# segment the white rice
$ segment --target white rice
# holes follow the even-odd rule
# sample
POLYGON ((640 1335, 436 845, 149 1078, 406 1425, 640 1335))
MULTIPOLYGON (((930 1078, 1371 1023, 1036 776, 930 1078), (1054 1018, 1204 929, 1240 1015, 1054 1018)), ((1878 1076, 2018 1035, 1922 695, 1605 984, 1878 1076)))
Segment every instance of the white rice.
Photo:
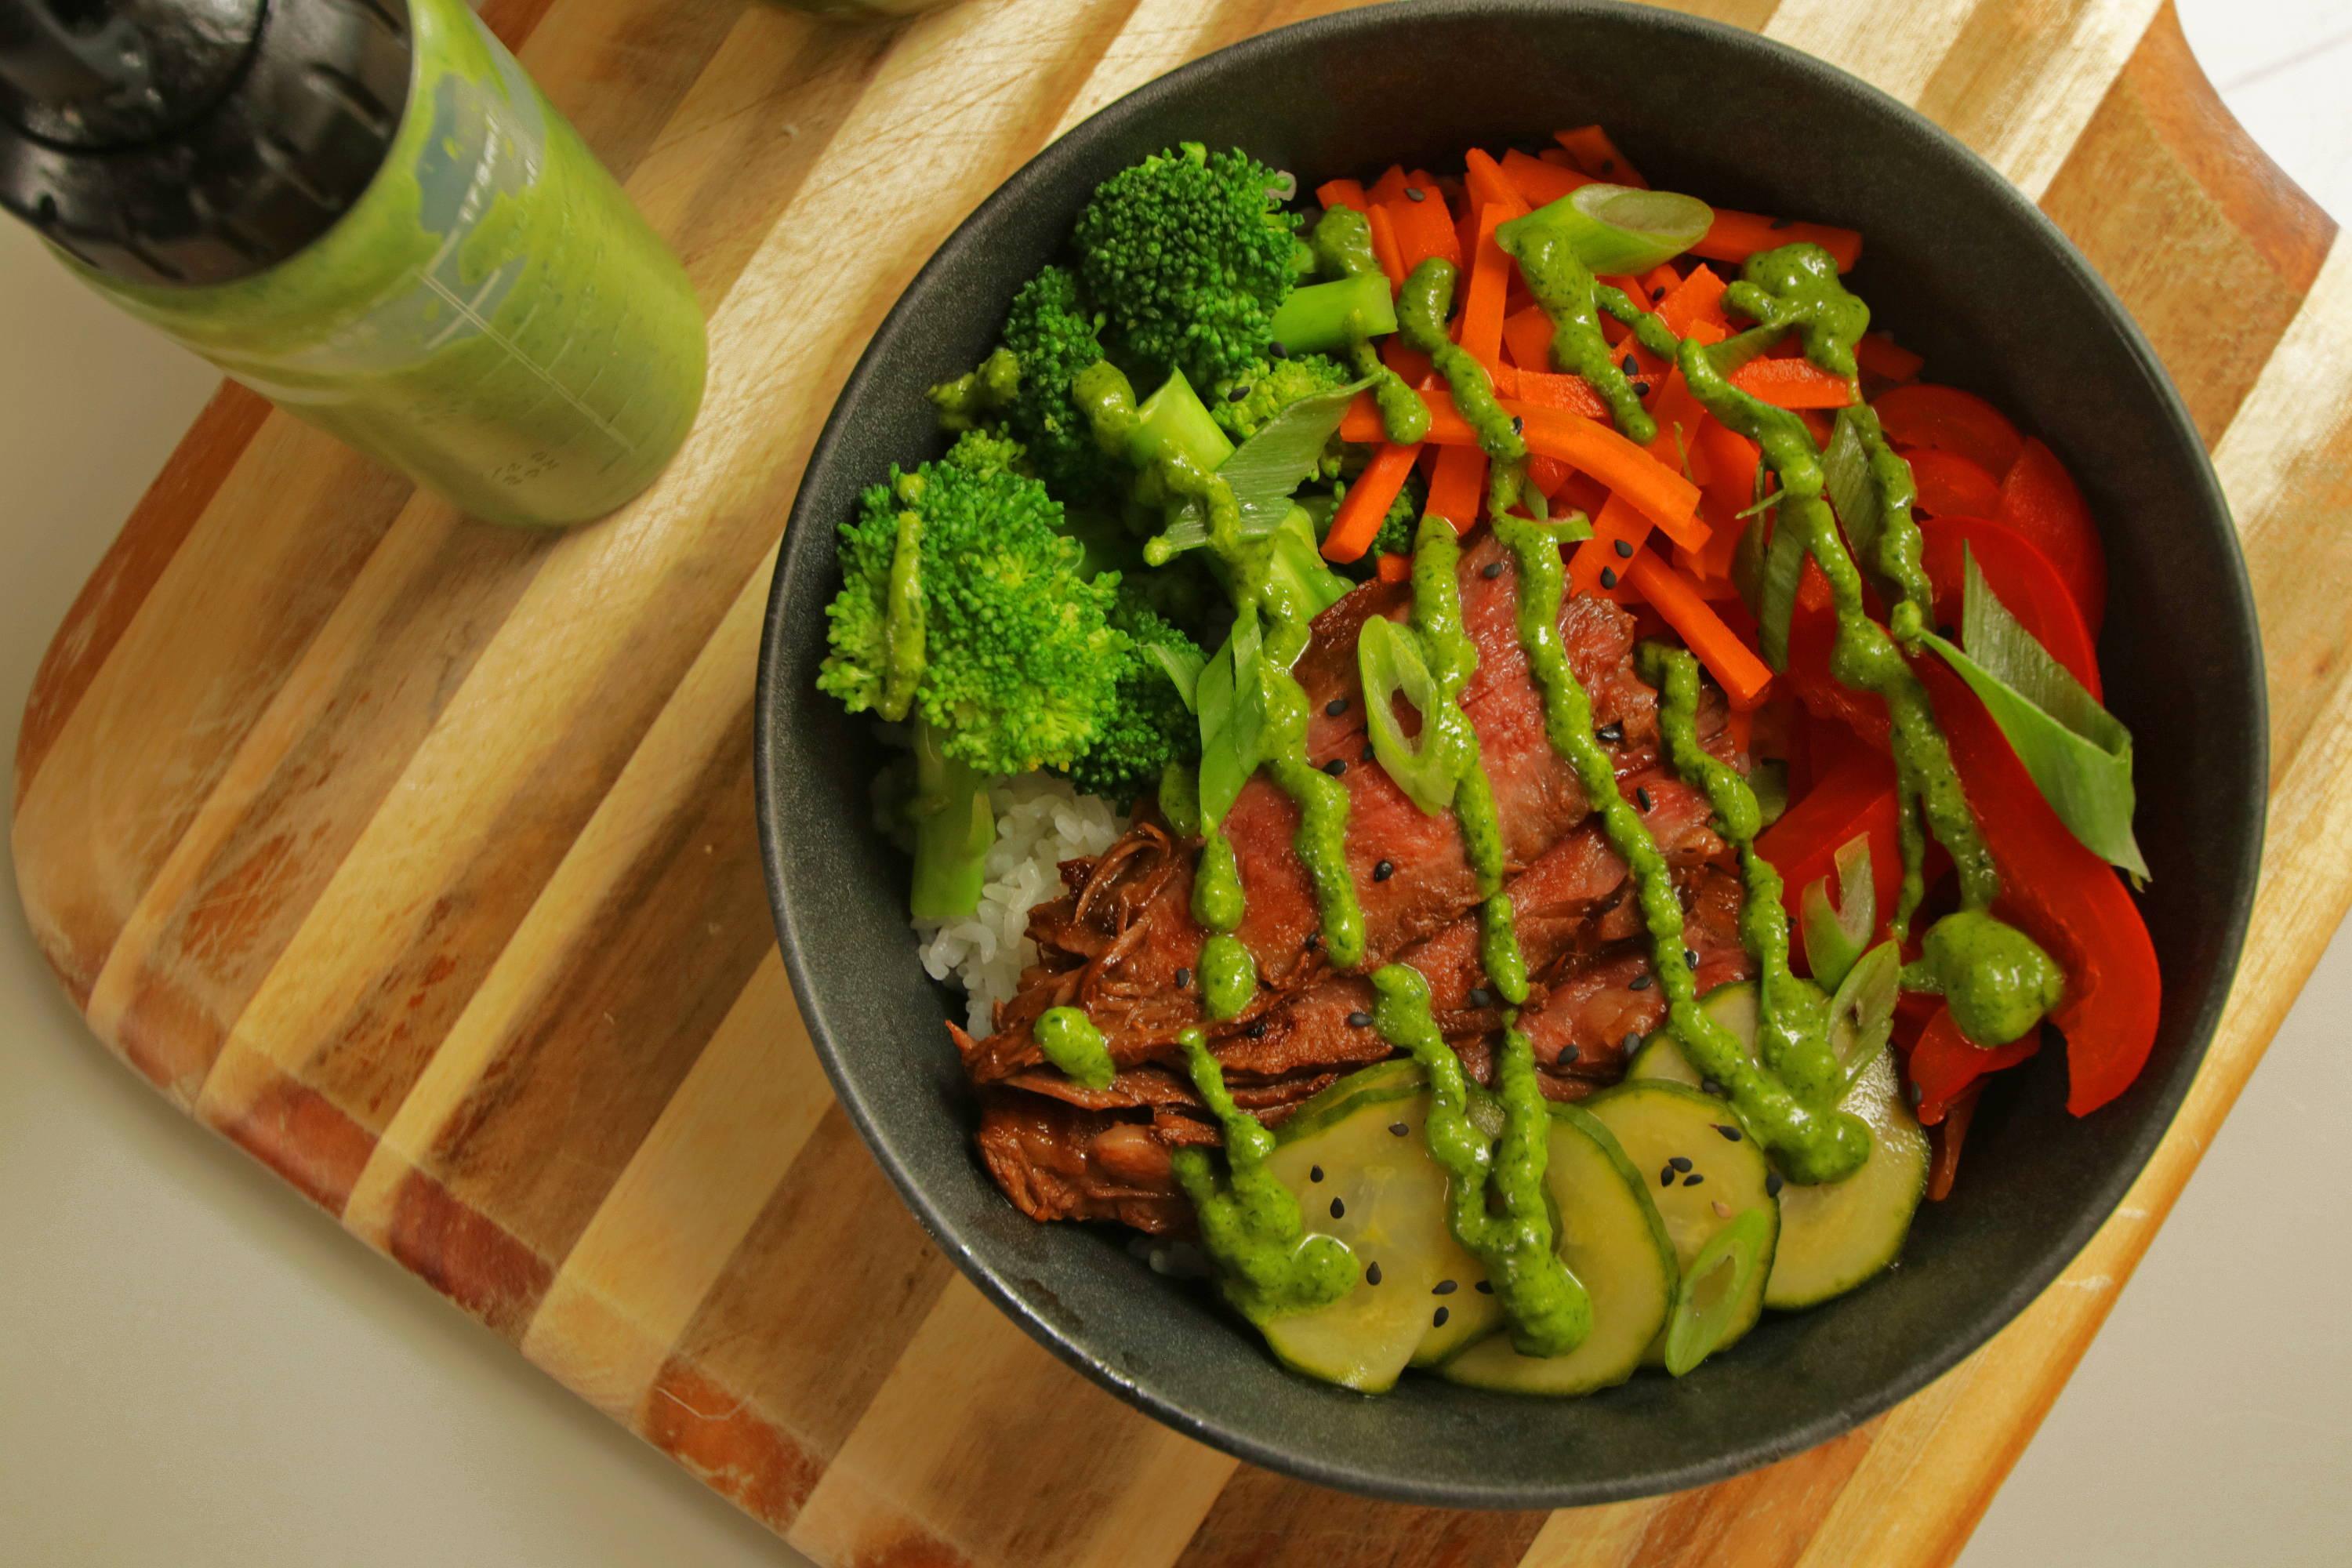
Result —
POLYGON ((958 982, 967 990, 968 1028, 981 1037, 993 1031, 992 1006, 1013 994, 1022 971, 1037 960, 1036 945, 1024 935, 1031 908, 1060 895, 1059 861, 1101 855, 1126 831, 1129 821, 1099 797, 1082 795, 1060 776, 1038 773, 1002 782, 990 792, 997 820, 997 837, 985 862, 985 882, 974 914, 946 922, 915 921, 922 963, 934 980, 958 982))

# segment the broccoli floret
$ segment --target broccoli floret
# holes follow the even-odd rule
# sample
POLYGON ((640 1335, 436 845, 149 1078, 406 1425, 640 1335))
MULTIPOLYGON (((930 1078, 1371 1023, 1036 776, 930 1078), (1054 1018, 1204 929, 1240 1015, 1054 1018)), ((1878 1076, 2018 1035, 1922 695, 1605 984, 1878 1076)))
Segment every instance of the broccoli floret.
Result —
POLYGON ((1181 369, 1197 386, 1215 386, 1265 356, 1272 342, 1272 313, 1296 281, 1300 244, 1294 217, 1278 210, 1272 195, 1285 178, 1239 151, 1212 154, 1199 143, 1189 143, 1134 164, 1100 185, 1078 220, 1075 238, 1087 295, 1106 312, 1109 344, 1115 353, 1155 372, 1181 369))
POLYGON ((1198 724, 1176 680, 1195 679, 1205 658, 1199 646, 1151 609, 1144 598, 1123 585, 1110 621, 1129 640, 1116 672, 1116 689, 1094 743, 1066 772, 1078 789, 1110 798, 1124 810, 1172 763, 1196 762, 1201 752, 1198 724))
POLYGON ((863 494, 859 514, 839 530, 844 587, 828 608, 830 650, 817 682, 849 710, 916 720, 917 768, 915 914, 947 919, 976 907, 982 862, 993 835, 985 791, 990 777, 1071 763, 1095 742, 1128 640, 1108 624, 1118 578, 1087 579, 1079 544, 1061 532, 1062 510, 1040 482, 1008 467, 1018 447, 984 431, 966 434, 946 458, 892 475, 863 494))
POLYGON ((1050 265, 1020 289, 1008 313, 999 354, 1008 354, 1018 367, 1017 387, 1003 404, 1006 426, 1028 447, 1036 473, 1065 500, 1076 502, 1097 499, 1113 486, 1119 470, 1097 443, 1092 423, 1072 392, 1077 375, 1104 358, 1099 317, 1085 310, 1076 277, 1065 268, 1050 265))
MULTIPOLYGON (((1346 365, 1318 353, 1261 360, 1216 387, 1207 404, 1213 420, 1237 444, 1250 437, 1276 416, 1301 399, 1344 387, 1355 379, 1346 365)), ((1318 472, 1322 479, 1338 477, 1345 446, 1335 430, 1318 472)))

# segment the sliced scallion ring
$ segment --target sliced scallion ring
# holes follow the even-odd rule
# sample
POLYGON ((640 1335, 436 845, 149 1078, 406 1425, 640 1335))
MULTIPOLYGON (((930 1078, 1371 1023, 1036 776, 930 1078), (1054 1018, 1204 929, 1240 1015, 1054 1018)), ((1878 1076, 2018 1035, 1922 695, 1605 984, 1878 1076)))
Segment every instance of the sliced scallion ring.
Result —
POLYGON ((1525 222, 1551 227, 1566 239, 1585 267, 1596 275, 1617 276, 1643 272, 1684 253, 1705 236, 1715 218, 1707 204, 1684 194, 1597 183, 1582 186, 1529 216, 1525 222))
POLYGON ((1722 1227, 1705 1245, 1685 1271, 1665 1331, 1664 1359, 1667 1371, 1677 1378, 1696 1368, 1722 1344, 1749 1297, 1757 1269, 1761 1266, 1763 1250, 1772 1233, 1772 1221, 1766 1209, 1750 1208, 1722 1227))

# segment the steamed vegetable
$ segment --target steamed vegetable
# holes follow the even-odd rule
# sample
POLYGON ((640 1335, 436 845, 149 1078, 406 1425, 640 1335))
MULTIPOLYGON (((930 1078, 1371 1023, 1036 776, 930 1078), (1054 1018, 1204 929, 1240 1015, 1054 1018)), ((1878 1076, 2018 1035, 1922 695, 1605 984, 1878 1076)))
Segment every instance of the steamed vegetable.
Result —
POLYGON ((985 787, 992 777, 1072 764, 1098 739, 1127 640, 1108 624, 1118 580, 1084 575, 1081 547, 1061 531, 1062 510, 1042 483, 1007 466, 1016 448, 976 432, 964 437, 944 459, 901 470, 865 492, 858 515, 839 530, 844 586, 827 609, 830 648, 817 684, 852 711, 917 721, 918 792, 910 808, 918 840, 912 906, 919 918, 943 919, 971 911, 978 900, 980 868, 991 840, 985 787))

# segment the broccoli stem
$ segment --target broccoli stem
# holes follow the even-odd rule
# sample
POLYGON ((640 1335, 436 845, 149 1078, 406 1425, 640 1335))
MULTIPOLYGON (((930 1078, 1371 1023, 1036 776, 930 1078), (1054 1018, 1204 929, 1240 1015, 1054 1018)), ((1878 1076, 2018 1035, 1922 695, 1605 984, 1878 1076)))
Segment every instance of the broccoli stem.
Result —
POLYGON ((1398 330, 1391 290, 1384 275, 1375 272, 1295 289, 1276 311, 1272 324, 1275 340, 1292 353, 1341 351, 1359 339, 1384 335, 1398 330))
POLYGON ((916 787, 909 809, 917 842, 909 910, 917 920, 944 921, 969 915, 976 910, 983 880, 985 858, 994 838, 994 822, 988 796, 989 779, 968 764, 944 754, 939 735, 927 721, 918 720, 915 728, 916 787))
POLYGON ((1234 443, 1217 425, 1196 391, 1181 371, 1175 373, 1138 408, 1136 423, 1128 437, 1127 456, 1138 468, 1149 468, 1166 452, 1173 451, 1208 472, 1214 472, 1234 451, 1234 443))

